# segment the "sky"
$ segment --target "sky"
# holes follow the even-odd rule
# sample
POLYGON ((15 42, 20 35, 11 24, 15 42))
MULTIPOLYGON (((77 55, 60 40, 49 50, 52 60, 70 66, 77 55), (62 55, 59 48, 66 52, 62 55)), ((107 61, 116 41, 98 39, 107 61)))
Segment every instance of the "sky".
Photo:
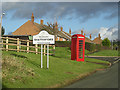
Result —
MULTIPOLYGON (((98 36, 99 32, 101 34, 101 38, 103 39, 105 38, 109 38, 110 40, 117 39, 118 35, 118 3, 116 2, 2 2, 2 12, 6 13, 5 14, 3 17, 2 22, 2 24, 5 29, 5 33, 6 35, 12 32, 13 32, 22 25, 29 20, 31 20, 32 11, 34 13, 35 21, 36 23, 40 23, 40 20, 43 19, 45 24, 47 25, 47 22, 52 23, 53 23, 56 21, 58 22, 59 26, 62 26, 64 31, 69 32, 69 28, 71 28, 72 32, 72 36, 74 34, 80 34, 82 28, 83 30, 83 31, 86 35, 86 37, 89 37, 90 34, 92 34, 92 39, 93 39, 98 36)), ((17 0, 15 1, 19 1, 21 0, 17 0)), ((1 7, 1 3, 0 5, 1 7)))

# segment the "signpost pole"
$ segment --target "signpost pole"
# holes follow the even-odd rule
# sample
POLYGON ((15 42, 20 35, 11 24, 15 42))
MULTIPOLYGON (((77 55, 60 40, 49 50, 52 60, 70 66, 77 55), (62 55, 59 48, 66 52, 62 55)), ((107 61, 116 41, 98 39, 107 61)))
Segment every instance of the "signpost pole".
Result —
POLYGON ((55 36, 54 35, 50 35, 47 31, 43 30, 38 34, 33 36, 33 44, 41 44, 41 68, 45 67, 43 65, 43 53, 45 56, 45 45, 47 45, 47 68, 49 68, 49 44, 55 44, 55 36), (44 52, 43 49, 43 47, 44 48, 44 52), (43 46, 44 44, 44 47, 43 46))
POLYGON ((47 46, 47 68, 49 68, 49 43, 47 46))
POLYGON ((43 45, 41 43, 41 68, 43 68, 43 59, 42 55, 43 51, 43 45))

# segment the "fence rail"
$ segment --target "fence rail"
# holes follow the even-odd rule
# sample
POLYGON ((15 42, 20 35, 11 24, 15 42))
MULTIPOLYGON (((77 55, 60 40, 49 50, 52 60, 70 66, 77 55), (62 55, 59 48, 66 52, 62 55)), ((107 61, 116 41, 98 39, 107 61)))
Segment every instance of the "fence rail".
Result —
MULTIPOLYGON (((0 49, 7 51, 14 51, 21 52, 19 51, 24 52, 30 53, 31 52, 37 54, 42 53, 40 52, 41 50, 41 46, 37 44, 35 44, 34 46, 33 41, 28 40, 24 40, 17 38, 2 37, 1 38, 2 43, 1 41, 0 43, 2 46, 2 48, 0 49)), ((49 55, 55 55, 55 45, 49 45, 50 49, 48 50, 50 51, 49 55)), ((46 46, 48 45, 44 45, 43 48, 43 54, 46 55, 47 54, 47 50, 46 52, 47 48, 46 46)))

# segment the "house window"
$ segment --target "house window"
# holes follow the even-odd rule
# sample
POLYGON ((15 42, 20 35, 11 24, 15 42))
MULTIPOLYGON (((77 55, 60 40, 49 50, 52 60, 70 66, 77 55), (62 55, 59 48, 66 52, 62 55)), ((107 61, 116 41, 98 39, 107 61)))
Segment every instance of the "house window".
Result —
POLYGON ((64 37, 63 40, 64 41, 65 41, 64 37))
POLYGON ((59 42, 59 37, 57 37, 58 39, 59 42))

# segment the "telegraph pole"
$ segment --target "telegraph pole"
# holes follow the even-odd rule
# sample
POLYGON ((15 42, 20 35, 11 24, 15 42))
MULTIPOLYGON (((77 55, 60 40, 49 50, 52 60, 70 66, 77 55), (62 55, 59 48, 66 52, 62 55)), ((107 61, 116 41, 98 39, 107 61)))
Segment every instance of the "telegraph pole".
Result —
POLYGON ((1 14, 1 18, 0 29, 0 35, 1 37, 2 25, 2 16, 1 14))
POLYGON ((1 18, 0 29, 0 35, 1 37, 2 25, 2 15, 5 15, 5 13, 2 13, 1 18))

